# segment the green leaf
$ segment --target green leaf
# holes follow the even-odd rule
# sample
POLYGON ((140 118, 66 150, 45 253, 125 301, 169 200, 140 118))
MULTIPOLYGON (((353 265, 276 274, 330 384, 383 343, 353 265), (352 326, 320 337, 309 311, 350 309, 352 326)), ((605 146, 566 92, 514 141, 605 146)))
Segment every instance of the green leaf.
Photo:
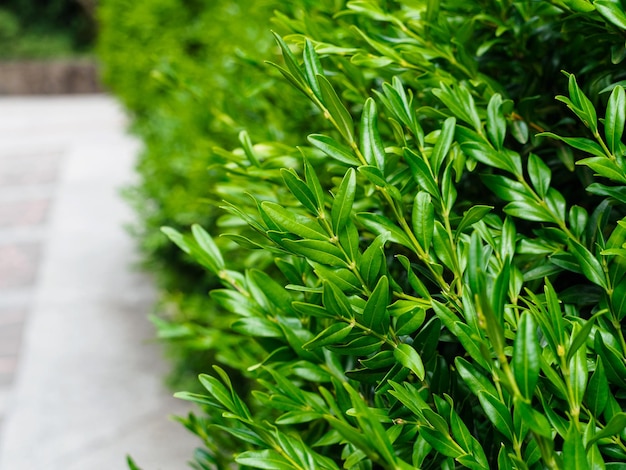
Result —
POLYGON ((377 167, 384 173, 385 169, 385 162, 386 158, 384 146, 378 130, 377 123, 378 117, 376 103, 372 98, 368 98, 365 102, 361 118, 360 132, 360 146, 364 157, 368 164, 377 167))
POLYGON ((281 36, 274 32, 272 32, 281 50, 285 62, 292 78, 299 89, 306 90, 306 80, 303 72, 297 61, 296 57, 284 41, 281 36))
POLYGON ((439 193, 439 188, 432 174, 430 169, 424 160, 412 150, 408 148, 404 148, 403 153, 405 159, 411 171, 412 176, 418 185, 432 196, 438 199, 440 198, 439 193))
POLYGON ((610 391, 609 386, 604 369, 603 363, 599 355, 596 360, 596 365, 595 370, 589 381, 586 392, 586 398, 585 402, 595 417, 599 417, 605 409, 610 391))
POLYGON ((502 99, 501 95, 496 93, 491 98, 488 104, 487 113, 487 133, 491 142, 498 150, 502 149, 503 144, 506 133, 506 121, 501 109, 502 103, 502 99))
POLYGON ((419 434, 438 452, 448 457, 457 458, 465 453, 461 447, 455 442, 449 434, 445 434, 435 429, 434 429, 423 426, 419 428, 419 434))
POLYGON ((486 143, 476 140, 464 140, 461 144, 461 148, 465 154, 482 163, 492 167, 507 171, 518 176, 521 172, 521 164, 519 155, 512 153, 498 152, 486 143))
POLYGON ((538 203, 531 200, 525 200, 523 201, 514 201, 507 204, 504 208, 506 214, 520 219, 539 222, 551 222, 555 220, 551 213, 538 203))
POLYGON ((600 157, 592 157, 583 159, 576 162, 579 165, 585 165, 595 171, 597 175, 601 176, 620 183, 626 183, 626 174, 623 169, 614 162, 605 156, 600 157))
POLYGON ((597 10, 607 21, 621 29, 626 31, 626 13, 623 4, 618 0, 595 0, 593 3, 597 10))
POLYGON ((621 434, 626 427, 626 413, 620 412, 613 416, 604 428, 593 436, 587 443, 586 449, 589 449, 591 445, 601 439, 611 437, 617 434, 621 434))
POLYGON ((435 229, 434 231, 433 244, 435 253, 440 261, 453 272, 456 272, 456 254, 449 238, 448 233, 443 225, 437 220, 434 225, 435 229))
POLYGON ((387 311, 387 307, 389 303, 389 284, 387 276, 382 276, 376 286, 369 298, 363 310, 363 325, 381 334, 386 334, 389 328, 389 323, 390 319, 387 311))
POLYGON ((515 398, 515 406, 523 420, 524 424, 536 434, 548 438, 552 438, 552 428, 549 422, 545 416, 534 409, 527 403, 521 399, 515 398))
POLYGON ((356 178, 354 169, 350 168, 346 173, 341 183, 338 191, 333 202, 331 213, 331 219, 333 228, 336 235, 345 226, 350 217, 355 196, 356 190, 356 178))
POLYGON ((427 252, 428 251, 432 240, 434 229, 434 207, 432 203, 431 197, 426 191, 419 191, 416 195, 413 206, 412 213, 412 227, 415 235, 423 250, 427 252))
POLYGON ((379 276, 385 265, 386 258, 384 252, 384 246, 388 238, 388 233, 384 233, 376 237, 376 238, 365 251, 362 256, 358 268, 367 286, 374 286, 378 280, 379 276))
POLYGON ((605 125, 605 133, 606 139, 609 149, 614 156, 618 155, 626 119, 626 94, 622 86, 616 86, 613 90, 608 101, 607 106, 604 125, 605 125))
POLYGON ((317 74, 317 79, 320 85, 323 103, 332 118, 337 129, 350 145, 355 142, 354 133, 354 123, 352 117, 340 99, 330 82, 322 75, 317 74))
POLYGON ((533 318, 527 310, 522 315, 518 324, 517 333, 515 338, 513 354, 513 367, 515 379, 524 397, 528 399, 532 398, 539 375, 540 365, 539 356, 541 352, 535 324, 533 318))
POLYGON ((460 375, 473 394, 477 396, 481 392, 487 393, 494 396, 497 396, 497 390, 485 374, 481 372, 464 358, 460 357, 455 357, 455 365, 460 375))
POLYGON ((236 321, 230 326, 235 332, 252 337, 269 337, 280 338, 284 336, 278 324, 267 319, 254 317, 248 317, 236 321))
POLYGON ((235 459, 239 464, 255 468, 273 470, 294 470, 299 468, 292 465, 288 460, 275 450, 268 449, 257 451, 246 451, 237 455, 235 459))
POLYGON ((311 340, 302 345, 303 349, 308 350, 312 350, 320 348, 324 346, 340 344, 351 332, 353 328, 353 324, 349 323, 335 323, 321 332, 311 340))
POLYGON ((480 205, 475 205, 468 210, 464 212, 462 219, 457 228, 457 237, 462 232, 476 223, 483 219, 493 208, 492 206, 480 205))
POLYGON ((594 347, 596 354, 598 354, 602 361, 606 375, 610 383, 618 384, 622 388, 626 388, 626 366, 623 355, 622 355, 610 346, 605 343, 603 337, 598 330, 595 335, 594 347))
POLYGON ((161 232, 163 233, 174 243, 183 251, 188 254, 190 254, 191 250, 183 235, 175 229, 170 227, 161 227, 161 232))
POLYGON ((297 235, 303 238, 327 242, 329 237, 317 223, 316 221, 296 216, 293 212, 273 202, 265 201, 261 203, 261 208, 265 214, 279 227, 284 231, 297 235))
POLYGON ((578 430, 575 423, 571 422, 570 426, 563 445, 563 464, 565 469, 578 470, 588 470, 589 468, 586 456, 585 448, 583 444, 582 435, 578 430))
POLYGON ((566 361, 569 362, 573 356, 578 350, 580 347, 584 346, 588 339, 593 328, 596 319, 602 315, 602 313, 597 313, 584 322, 584 324, 576 333, 572 332, 572 340, 570 345, 567 351, 566 361))
POLYGON ((420 308, 415 308, 412 310, 404 313, 397 318, 395 332, 397 336, 409 335, 413 333, 424 323, 425 317, 425 310, 420 308))
POLYGON ((294 170, 290 169, 285 169, 281 169, 281 174, 285 183, 291 192, 298 200, 301 204, 314 214, 318 211, 316 199, 309 187, 296 174, 294 170))
POLYGON ((377 167, 369 165, 358 166, 358 171, 366 177, 370 182, 379 187, 384 188, 389 188, 382 172, 377 167))
POLYGON ((565 103, 595 135, 597 132, 597 117, 595 109, 591 102, 578 86, 574 74, 569 74, 568 81, 568 88, 570 99, 561 96, 557 96, 556 99, 565 103))
POLYGON ((424 380, 425 374, 424 366, 421 358, 415 349, 411 345, 404 343, 400 343, 394 351, 394 356, 402 366, 410 370, 417 376, 419 380, 424 380))
POLYGON ((443 162, 451 147, 454 137, 455 132, 456 120, 454 117, 449 117, 444 122, 442 126, 441 131, 433 149, 430 158, 432 168, 435 175, 438 174, 443 162))
POLYGON ((212 264, 218 272, 225 269, 225 265, 224 260, 220 252, 212 238, 200 225, 194 224, 192 227, 192 233, 198 245, 209 258, 212 264))
POLYGON ((308 259, 309 260, 329 266, 338 267, 347 267, 348 265, 341 250, 337 247, 329 242, 316 240, 295 240, 284 239, 282 243, 286 249, 293 253, 308 259))
POLYGON ((548 132, 544 132, 536 135, 538 137, 550 137, 564 142, 568 145, 572 147, 587 153, 598 156, 602 157, 606 157, 604 152, 600 145, 595 142, 591 140, 586 138, 564 137, 559 136, 555 134, 548 132))
POLYGON ((318 56, 312 43, 309 38, 305 38, 305 44, 303 58, 304 58, 305 74, 307 82, 317 97, 322 99, 322 96, 319 84, 317 80, 317 75, 324 75, 322 67, 318 56))
POLYGON ((325 282, 323 288, 323 298, 322 298, 324 306, 329 312, 341 318, 353 320, 354 316, 351 305, 343 291, 334 283, 330 282, 325 282))
POLYGON ((341 144, 332 138, 321 134, 311 134, 306 139, 314 146, 332 158, 340 162, 350 165, 359 165, 361 164, 355 156, 350 148, 341 144))
POLYGON ((358 220, 369 230, 371 230, 374 234, 379 235, 388 232, 389 234, 389 241, 399 244, 412 250, 414 249, 411 242, 405 233, 395 225, 392 221, 385 217, 374 213, 361 213, 357 214, 358 220))
POLYGON ((514 431, 511 415, 507 406, 503 403, 495 396, 482 390, 478 395, 479 400, 488 418, 496 428, 508 439, 512 442, 513 441, 514 431))
POLYGON ((528 165, 528 171, 531 182, 537 192, 542 198, 546 196, 550 185, 551 177, 551 172, 548 166, 544 163, 542 159, 535 154, 531 153, 529 156, 528 165))
POLYGON ((603 288, 607 289, 606 277, 598 259, 585 247, 575 240, 568 240, 568 247, 576 259, 583 273, 589 280, 603 288))
MULTIPOLYGON (((588 379, 587 352, 586 344, 583 343, 581 347, 573 354, 568 364, 570 373, 569 374, 570 406, 574 406, 579 407, 582 402, 587 384, 588 379)), ((581 327, 577 322, 573 328, 573 335, 579 334, 581 327)))

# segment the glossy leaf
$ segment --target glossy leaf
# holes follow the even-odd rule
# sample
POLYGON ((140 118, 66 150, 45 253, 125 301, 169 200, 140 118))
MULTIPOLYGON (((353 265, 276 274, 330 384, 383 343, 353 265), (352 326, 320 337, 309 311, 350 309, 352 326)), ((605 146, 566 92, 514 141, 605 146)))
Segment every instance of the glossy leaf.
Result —
POLYGON ((305 343, 302 347, 306 350, 313 350, 329 345, 335 345, 340 343, 349 335, 353 328, 353 324, 335 323, 330 326, 321 332, 311 340, 305 343))
POLYGON ((332 225, 335 233, 339 233, 347 223, 350 217, 356 192, 356 178, 354 169, 350 168, 343 178, 338 191, 334 199, 331 214, 332 225))
POLYGON ((367 302, 363 311, 363 325, 379 333, 384 334, 388 332, 390 317, 387 311, 387 307, 389 303, 389 284, 387 276, 382 276, 376 286, 367 302))
POLYGON ((539 357, 541 350, 537 334, 537 328, 534 322, 533 318, 529 312, 524 312, 522 315, 518 324, 513 353, 513 368, 516 381, 521 391, 525 398, 530 399, 533 395, 538 380, 540 367, 539 357))
MULTIPOLYGON (((613 155, 618 155, 626 118, 626 94, 623 87, 617 85, 613 90, 608 101, 604 125, 605 125, 605 133, 606 139, 609 149, 613 155)), ((626 20, 626 15, 622 9, 622 11, 626 20)))
POLYGON ((311 134, 306 139, 314 146, 329 156, 342 163, 349 165, 359 165, 360 163, 358 159, 354 155, 350 148, 341 144, 332 138, 321 134, 311 134))
POLYGON ((421 358, 415 349, 410 345, 405 343, 401 343, 394 350, 394 356, 400 364, 413 372, 419 380, 424 380, 425 374, 424 365, 421 358))
POLYGON ((360 127, 361 131, 360 136, 361 141, 360 144, 361 150, 368 164, 376 167, 384 173, 385 169, 386 159, 384 146, 378 128, 378 115, 376 103, 373 99, 369 98, 365 102, 361 118, 361 123, 360 127))
POLYGON ((573 421, 570 426, 563 445, 563 460, 564 468, 575 470, 588 470, 589 468, 581 434, 576 427, 575 423, 573 421))
POLYGON ((434 229, 434 209, 430 195, 424 191, 419 191, 416 195, 413 205, 412 214, 412 227, 415 235, 420 245, 425 251, 429 250, 433 235, 434 229))
POLYGON ((346 140, 350 144, 354 143, 354 123, 352 117, 340 99, 332 85, 325 76, 317 74, 317 80, 319 84, 323 102, 328 112, 334 121, 337 129, 346 140))

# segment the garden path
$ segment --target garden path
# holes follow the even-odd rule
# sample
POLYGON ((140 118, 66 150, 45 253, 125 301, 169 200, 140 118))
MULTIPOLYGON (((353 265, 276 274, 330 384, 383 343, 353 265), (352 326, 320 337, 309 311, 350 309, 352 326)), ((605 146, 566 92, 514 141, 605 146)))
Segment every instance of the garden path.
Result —
POLYGON ((153 331, 146 318, 155 294, 148 279, 132 270, 134 245, 122 227, 133 216, 119 196, 119 187, 131 181, 134 160, 139 144, 125 133, 125 117, 114 100, 103 96, 0 98, 0 470, 96 470, 125 469, 125 454, 130 454, 143 469, 183 469, 195 443, 168 415, 185 413, 187 406, 172 397, 162 384, 165 367, 157 344, 150 341, 153 331))

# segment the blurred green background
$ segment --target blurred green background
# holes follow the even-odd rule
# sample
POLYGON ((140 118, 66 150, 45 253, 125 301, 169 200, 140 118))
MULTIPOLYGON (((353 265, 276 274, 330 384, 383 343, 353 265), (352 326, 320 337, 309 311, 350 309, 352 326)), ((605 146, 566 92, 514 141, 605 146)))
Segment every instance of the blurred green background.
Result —
POLYGON ((58 58, 89 54, 93 50, 96 34, 96 23, 95 18, 96 0, 3 0, 0 4, 0 59, 8 60, 15 59, 39 59, 58 58))

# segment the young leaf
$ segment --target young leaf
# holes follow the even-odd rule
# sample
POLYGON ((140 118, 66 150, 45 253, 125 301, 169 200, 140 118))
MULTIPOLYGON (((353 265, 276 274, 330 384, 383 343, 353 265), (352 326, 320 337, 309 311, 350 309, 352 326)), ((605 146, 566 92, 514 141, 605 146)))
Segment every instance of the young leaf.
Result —
POLYGON ((437 175, 445 158, 449 151, 453 141, 455 132, 456 120, 454 117, 449 117, 444 122, 442 126, 441 131, 430 156, 431 165, 433 169, 434 174, 437 175))
POLYGON ((317 75, 324 75, 322 67, 318 56, 312 43, 309 38, 305 38, 304 56, 304 61, 306 80, 313 91, 318 98, 322 97, 321 91, 317 79, 317 75))
POLYGON ((465 212, 462 219, 457 228, 457 237, 465 230, 481 220, 494 208, 491 206, 479 205, 475 205, 465 212))
POLYGON ((614 156, 618 156, 622 136, 626 119, 626 94, 622 86, 616 86, 613 90, 609 99, 607 106, 604 125, 605 125, 605 133, 606 139, 609 149, 614 156))
POLYGON ((394 350, 394 356, 399 363, 404 367, 412 371, 417 376, 419 380, 424 380, 425 374, 424 365, 421 358, 415 349, 410 345, 405 343, 401 343, 394 350))
POLYGON ((384 245, 387 241, 388 237, 388 233, 384 233, 376 237, 376 238, 365 251, 362 256, 359 268, 361 275, 368 286, 373 286, 377 283, 380 274, 385 262, 384 245))
POLYGON ((343 229, 350 217, 356 191, 356 178, 354 168, 349 168, 341 183, 338 191, 333 202, 331 213, 331 218, 333 229, 336 234, 343 229))
POLYGON ((434 207, 432 203, 431 197, 426 191, 419 191, 416 195, 413 206, 412 215, 412 227, 415 235, 423 250, 428 252, 432 240, 434 229, 434 207))
POLYGON ((386 157, 384 148, 377 125, 378 117, 376 103, 372 98, 368 98, 365 102, 361 118, 360 133, 361 142, 360 143, 361 150, 368 164, 377 167, 384 175, 386 157))

